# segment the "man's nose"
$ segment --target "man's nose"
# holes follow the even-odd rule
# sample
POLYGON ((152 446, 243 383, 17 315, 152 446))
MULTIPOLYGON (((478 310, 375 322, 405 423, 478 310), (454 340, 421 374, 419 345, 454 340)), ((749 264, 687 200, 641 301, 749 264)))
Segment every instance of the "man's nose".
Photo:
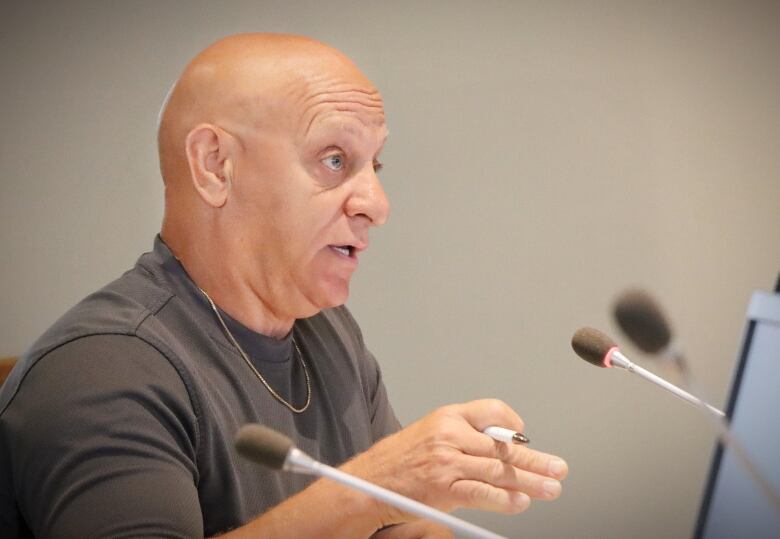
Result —
POLYGON ((353 192, 346 203, 346 212, 349 217, 365 216, 373 226, 378 226, 384 224, 389 216, 389 202, 372 162, 353 179, 355 186, 353 192))

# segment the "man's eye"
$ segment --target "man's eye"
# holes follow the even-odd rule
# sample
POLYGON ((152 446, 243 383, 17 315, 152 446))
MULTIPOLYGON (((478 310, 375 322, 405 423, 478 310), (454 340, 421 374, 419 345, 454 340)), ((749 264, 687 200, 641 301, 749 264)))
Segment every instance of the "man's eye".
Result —
POLYGON ((382 169, 383 168, 383 164, 380 162, 375 160, 373 163, 373 168, 375 173, 379 173, 382 169))
POLYGON ((321 161, 325 166, 334 171, 339 171, 343 169, 344 163, 343 156, 336 154, 325 158, 321 161))

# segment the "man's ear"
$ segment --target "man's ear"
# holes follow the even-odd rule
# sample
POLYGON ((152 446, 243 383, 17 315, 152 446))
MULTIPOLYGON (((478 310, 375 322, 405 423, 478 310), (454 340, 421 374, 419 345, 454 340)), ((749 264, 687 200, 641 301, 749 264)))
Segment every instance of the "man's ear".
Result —
POLYGON ((232 157, 229 151, 230 146, 227 133, 215 126, 208 124, 200 124, 190 131, 186 138, 186 153, 193 185, 200 196, 206 203, 213 207, 221 207, 226 203, 229 189, 232 179, 232 157))

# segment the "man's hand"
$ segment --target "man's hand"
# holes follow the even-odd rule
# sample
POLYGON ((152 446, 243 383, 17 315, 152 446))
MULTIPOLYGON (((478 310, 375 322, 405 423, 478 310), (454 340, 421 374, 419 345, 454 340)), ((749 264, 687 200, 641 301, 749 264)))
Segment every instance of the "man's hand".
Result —
MULTIPOLYGON (((522 432, 525 428, 522 419, 506 404, 497 400, 482 400, 440 408, 399 432, 384 439, 341 467, 346 471, 447 512, 462 506, 504 513, 518 513, 528 508, 531 498, 550 500, 557 498, 561 491, 560 481, 566 477, 569 468, 561 458, 518 445, 511 445, 495 441, 481 432, 487 426, 496 425, 522 432)), ((381 522, 385 525, 409 520, 408 516, 386 505, 379 505, 381 522)))

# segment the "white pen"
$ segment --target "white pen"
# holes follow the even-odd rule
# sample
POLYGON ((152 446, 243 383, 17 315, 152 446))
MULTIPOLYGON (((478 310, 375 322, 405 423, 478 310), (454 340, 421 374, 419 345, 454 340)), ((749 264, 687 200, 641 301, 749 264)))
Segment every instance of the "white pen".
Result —
POLYGON ((495 440, 511 444, 527 444, 531 441, 523 434, 506 428, 495 426, 490 426, 481 431, 495 440))

